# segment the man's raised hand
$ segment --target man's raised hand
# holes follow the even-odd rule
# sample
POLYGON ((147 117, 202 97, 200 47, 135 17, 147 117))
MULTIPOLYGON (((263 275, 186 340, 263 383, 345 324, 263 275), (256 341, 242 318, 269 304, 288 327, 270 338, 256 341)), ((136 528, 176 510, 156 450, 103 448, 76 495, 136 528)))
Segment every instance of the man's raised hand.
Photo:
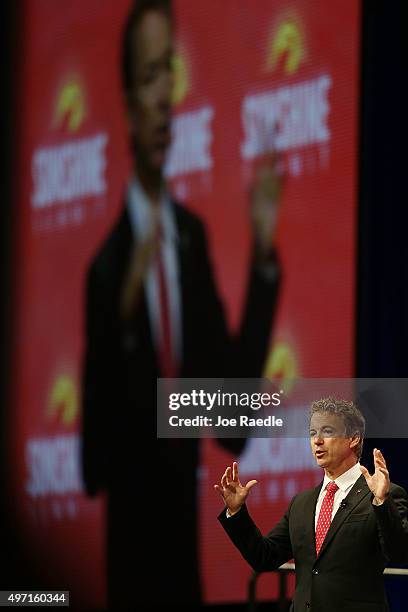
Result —
POLYGON ((360 469, 366 480, 367 484, 378 503, 382 503, 389 493, 390 487, 390 481, 389 474, 384 457, 379 449, 374 449, 373 451, 375 472, 372 476, 364 466, 360 466, 360 469))
POLYGON ((159 215, 158 206, 151 212, 151 227, 149 232, 135 243, 129 262, 122 289, 120 305, 120 313, 122 320, 127 321, 134 317, 135 310, 141 295, 143 286, 152 260, 159 250, 159 215))
POLYGON ((222 497, 231 515, 235 514, 243 505, 248 495, 250 490, 258 482, 255 480, 250 480, 244 487, 239 480, 238 470, 238 466, 237 462, 233 462, 232 469, 228 466, 222 477, 219 485, 214 485, 214 489, 218 491, 222 497))

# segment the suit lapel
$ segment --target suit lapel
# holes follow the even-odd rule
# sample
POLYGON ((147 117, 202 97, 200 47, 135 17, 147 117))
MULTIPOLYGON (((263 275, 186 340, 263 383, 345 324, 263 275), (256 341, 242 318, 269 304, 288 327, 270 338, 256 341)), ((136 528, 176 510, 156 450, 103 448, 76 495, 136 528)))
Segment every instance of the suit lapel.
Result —
POLYGON ((191 280, 191 235, 185 216, 184 210, 174 202, 173 203, 177 228, 177 254, 179 278, 180 297, 182 336, 181 374, 184 375, 183 367, 186 362, 187 349, 186 346, 186 340, 190 335, 189 325, 190 319, 190 304, 191 296, 195 294, 190 285, 191 280))
POLYGON ((320 557, 333 538, 336 533, 345 520, 355 509, 370 492, 364 477, 362 474, 357 480, 344 500, 346 503, 346 507, 340 507, 336 513, 332 521, 321 548, 319 552, 318 559, 320 557))
POLYGON ((310 550, 310 555, 314 558, 316 557, 315 536, 315 513, 316 505, 323 482, 322 480, 314 489, 312 489, 303 507, 304 515, 306 518, 306 533, 310 550))

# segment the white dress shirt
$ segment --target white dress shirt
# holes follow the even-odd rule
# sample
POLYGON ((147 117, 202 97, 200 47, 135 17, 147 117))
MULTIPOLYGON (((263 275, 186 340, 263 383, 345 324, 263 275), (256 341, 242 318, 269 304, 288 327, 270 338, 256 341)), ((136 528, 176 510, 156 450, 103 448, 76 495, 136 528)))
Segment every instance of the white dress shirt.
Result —
MULTIPOLYGON (((358 461, 355 465, 334 480, 339 488, 335 493, 331 521, 333 519, 342 502, 349 492, 361 474, 360 464, 358 461)), ((323 501, 324 498, 327 493, 325 489, 328 483, 333 481, 325 474, 324 478, 317 502, 315 512, 315 529, 316 527, 318 518, 323 501)))
MULTIPOLYGON (((159 205, 159 219, 161 230, 161 252, 164 270, 170 314, 172 341, 177 361, 181 362, 182 338, 182 326, 181 299, 177 250, 177 243, 178 239, 174 208, 168 193, 163 191, 159 205)), ((136 240, 143 240, 153 232, 153 225, 152 206, 137 177, 133 177, 129 183, 127 203, 132 232, 136 240)), ((155 347, 159 349, 162 335, 159 298, 159 282, 157 265, 154 258, 150 263, 145 281, 145 291, 148 311, 155 347)))

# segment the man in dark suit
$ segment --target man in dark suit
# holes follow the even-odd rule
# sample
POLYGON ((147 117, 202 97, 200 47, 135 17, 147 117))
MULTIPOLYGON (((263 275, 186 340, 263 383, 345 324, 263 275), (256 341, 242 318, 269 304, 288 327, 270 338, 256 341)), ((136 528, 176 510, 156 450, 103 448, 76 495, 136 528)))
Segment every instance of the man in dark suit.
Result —
MULTIPOLYGON (((110 609, 134 609, 141 604, 146 608, 151 604, 189 604, 200 601, 197 544, 196 475, 199 464, 199 446, 197 440, 156 440, 156 377, 259 377, 264 364, 277 297, 280 274, 273 243, 276 221, 279 181, 274 169, 262 168, 252 193, 253 250, 246 303, 239 333, 234 336, 229 332, 214 278, 203 226, 199 219, 173 200, 167 188, 163 173, 166 152, 170 143, 172 75, 172 17, 169 3, 164 0, 140 0, 132 9, 125 28, 123 43, 123 76, 130 140, 134 161, 134 168, 120 217, 91 264, 86 285, 86 348, 83 383, 83 465, 84 481, 89 495, 107 490, 108 576, 110 609), (182 480, 184 495, 174 493, 182 480)), ((225 440, 223 445, 239 453, 243 441, 225 440)))
POLYGON ((239 481, 237 464, 227 468, 219 485, 214 485, 225 501, 226 509, 218 516, 222 525, 243 556, 256 571, 273 570, 294 557, 296 573, 296 590, 291 610, 295 612, 385 612, 388 608, 383 581, 383 569, 388 564, 408 564, 408 496, 403 488, 390 482, 385 460, 380 450, 374 449, 375 472, 371 476, 366 468, 359 464, 365 427, 363 415, 352 402, 328 398, 312 403, 310 426, 311 448, 318 464, 325 472, 324 480, 316 488, 300 493, 293 498, 283 518, 266 536, 262 535, 249 515, 245 503, 249 491, 257 482, 251 479, 244 487, 239 481))

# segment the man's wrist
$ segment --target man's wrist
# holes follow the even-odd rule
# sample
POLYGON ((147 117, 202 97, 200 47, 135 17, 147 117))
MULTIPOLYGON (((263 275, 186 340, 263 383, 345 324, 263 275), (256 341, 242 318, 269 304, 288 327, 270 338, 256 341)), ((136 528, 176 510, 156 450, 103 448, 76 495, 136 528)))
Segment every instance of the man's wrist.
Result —
POLYGON ((238 513, 241 508, 237 508, 239 509, 235 511, 231 511, 227 506, 226 510, 226 514, 227 518, 229 518, 233 516, 237 513, 238 513))
POLYGON ((373 504, 378 506, 383 504, 385 502, 389 495, 389 493, 386 493, 383 497, 379 497, 374 495, 373 500, 373 504))

